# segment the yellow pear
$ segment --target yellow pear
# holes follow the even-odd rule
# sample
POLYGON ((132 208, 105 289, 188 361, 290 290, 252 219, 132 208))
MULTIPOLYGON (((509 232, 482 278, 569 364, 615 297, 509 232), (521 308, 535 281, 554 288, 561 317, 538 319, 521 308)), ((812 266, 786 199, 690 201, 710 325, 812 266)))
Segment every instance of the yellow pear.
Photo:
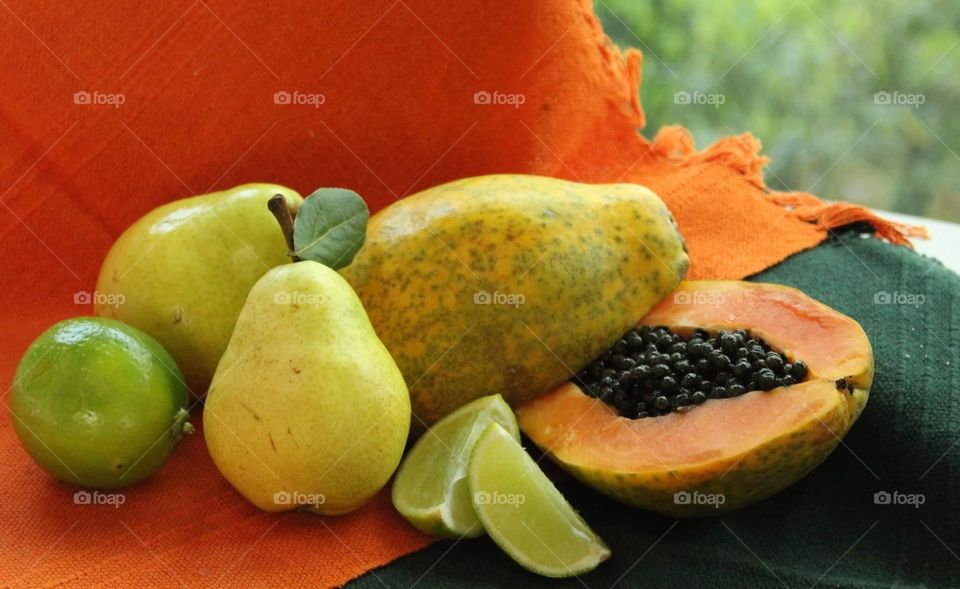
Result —
POLYGON ((239 492, 263 511, 306 509, 329 515, 343 514, 359 507, 384 486, 398 465, 408 436, 411 415, 409 395, 401 372, 373 329, 358 296, 336 271, 314 261, 303 261, 271 269, 252 287, 213 379, 205 402, 204 433, 208 449, 218 469, 239 492))

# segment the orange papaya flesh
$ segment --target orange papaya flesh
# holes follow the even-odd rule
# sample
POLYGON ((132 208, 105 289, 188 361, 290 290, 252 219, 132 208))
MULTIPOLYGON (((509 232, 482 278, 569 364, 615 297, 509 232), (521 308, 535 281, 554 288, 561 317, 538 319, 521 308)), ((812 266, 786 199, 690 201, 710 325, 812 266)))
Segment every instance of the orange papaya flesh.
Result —
POLYGON ((620 416, 611 405, 587 395, 575 384, 569 382, 517 409, 519 427, 545 453, 580 480, 619 501, 672 516, 711 515, 733 510, 770 496, 798 480, 826 458, 858 418, 868 398, 873 375, 872 349, 864 331, 855 321, 787 286, 730 281, 689 281, 657 304, 640 323, 644 325, 664 325, 681 334, 699 328, 712 332, 745 328, 791 358, 804 358, 810 371, 804 382, 767 391, 755 391, 733 398, 710 400, 688 411, 635 420, 620 416))

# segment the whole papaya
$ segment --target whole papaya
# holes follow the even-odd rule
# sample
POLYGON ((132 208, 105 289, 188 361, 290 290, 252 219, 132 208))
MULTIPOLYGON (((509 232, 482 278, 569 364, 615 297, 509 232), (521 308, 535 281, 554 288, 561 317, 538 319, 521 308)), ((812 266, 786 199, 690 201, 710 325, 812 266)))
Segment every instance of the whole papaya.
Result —
POLYGON ((591 185, 528 175, 492 175, 459 180, 414 194, 377 213, 369 222, 366 241, 352 264, 341 271, 360 296, 376 331, 397 362, 409 386, 416 427, 430 424, 468 401, 498 392, 515 407, 565 381, 634 326, 656 302, 680 283, 689 265, 684 243, 665 204, 646 187, 629 184, 591 185))

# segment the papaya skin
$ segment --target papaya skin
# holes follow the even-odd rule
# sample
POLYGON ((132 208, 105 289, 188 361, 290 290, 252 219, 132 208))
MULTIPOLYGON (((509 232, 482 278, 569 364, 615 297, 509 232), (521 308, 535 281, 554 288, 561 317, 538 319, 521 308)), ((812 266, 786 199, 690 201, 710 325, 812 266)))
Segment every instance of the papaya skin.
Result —
POLYGON ((516 415, 522 431, 552 459, 582 482, 621 502, 674 517, 714 515, 738 509, 771 496, 799 480, 827 458, 858 418, 868 399, 873 377, 873 351, 861 327, 854 321, 788 287, 731 281, 684 282, 673 295, 666 297, 640 323, 648 325, 666 325, 678 331, 700 327, 711 331, 744 328, 779 349, 808 362, 810 373, 804 382, 766 392, 756 391, 732 399, 710 400, 688 412, 635 420, 619 416, 611 406, 584 393, 571 382, 519 408, 516 415), (723 498, 700 503, 679 499, 683 493, 723 498), (707 294, 723 302, 699 305, 688 301, 708 300, 707 294), (829 334, 836 340, 826 345, 814 334, 829 334), (798 330, 811 340, 797 340, 798 330))
POLYGON ((365 244, 351 265, 341 271, 360 296, 377 333, 398 363, 410 390, 416 424, 422 428, 473 399, 498 391, 514 407, 562 383, 625 332, 683 279, 689 264, 684 244, 666 207, 656 194, 637 184, 589 185, 536 176, 496 175, 462 179, 403 199, 370 218, 365 244))

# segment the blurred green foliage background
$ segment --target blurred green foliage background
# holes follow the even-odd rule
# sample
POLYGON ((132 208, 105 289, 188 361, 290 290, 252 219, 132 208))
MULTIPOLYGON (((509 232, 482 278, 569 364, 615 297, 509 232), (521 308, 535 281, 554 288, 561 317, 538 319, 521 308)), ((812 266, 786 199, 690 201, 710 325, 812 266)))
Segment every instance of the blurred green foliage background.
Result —
POLYGON ((651 138, 661 125, 679 123, 689 127, 700 149, 724 136, 749 130, 764 142, 764 153, 772 158, 765 177, 771 188, 808 191, 829 199, 852 201, 879 208, 960 222, 960 13, 960 3, 948 0, 891 0, 832 2, 825 0, 757 0, 750 2, 595 0, 595 6, 608 35, 621 46, 635 46, 644 52, 641 98, 648 120, 644 134, 651 138))

